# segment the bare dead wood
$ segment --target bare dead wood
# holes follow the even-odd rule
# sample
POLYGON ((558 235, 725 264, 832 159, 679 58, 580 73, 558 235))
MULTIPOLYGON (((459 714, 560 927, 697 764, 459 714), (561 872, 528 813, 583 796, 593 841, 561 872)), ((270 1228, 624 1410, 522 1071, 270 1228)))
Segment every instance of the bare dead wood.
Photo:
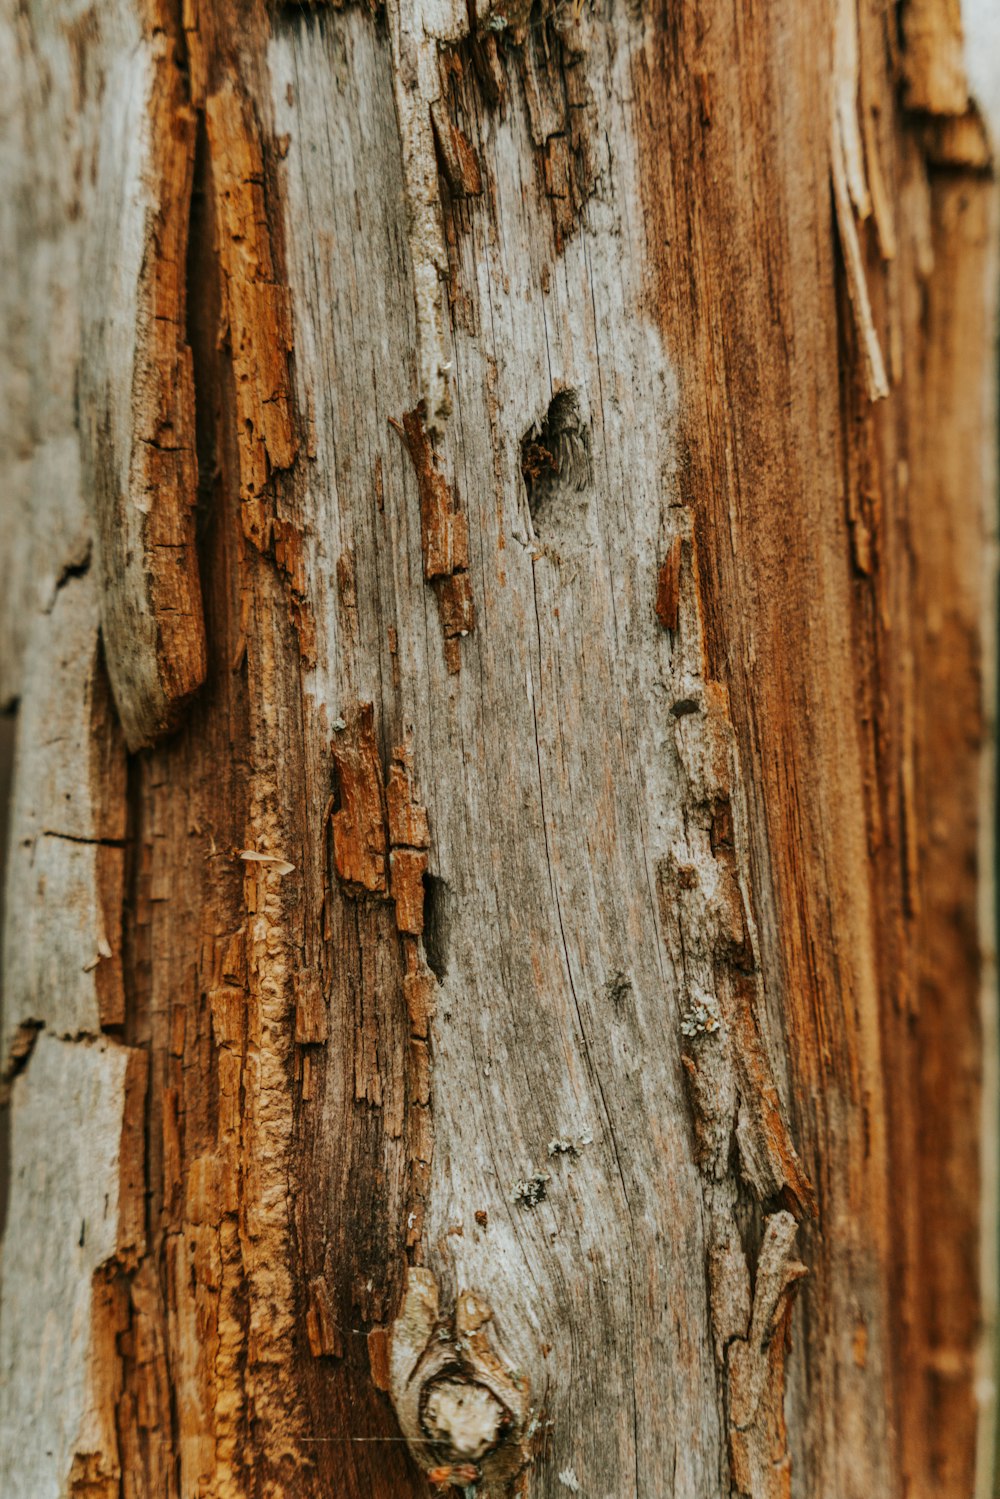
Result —
POLYGON ((18 274, 0 298, 8 367, 11 587, 1 610, 5 703, 20 696, 2 1028, 14 1171, 2 1255, 0 1483, 6 1496, 482 1495, 956 1495, 971 1493, 982 1319, 978 891, 982 760, 996 204, 988 140, 964 82, 955 7, 908 0, 900 39, 870 0, 757 8, 389 3, 388 8, 116 4, 77 15, 55 0, 3 10, 15 68, 4 231, 18 274))

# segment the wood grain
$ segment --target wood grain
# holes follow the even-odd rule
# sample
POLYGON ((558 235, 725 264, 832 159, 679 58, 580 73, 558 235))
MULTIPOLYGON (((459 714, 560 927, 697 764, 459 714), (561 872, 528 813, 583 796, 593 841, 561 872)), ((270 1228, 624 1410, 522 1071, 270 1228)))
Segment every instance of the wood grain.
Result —
POLYGON ((0 293, 10 589, 0 608, 4 703, 20 696, 2 1024, 12 1157, 0 1342, 4 1492, 142 1499, 424 1496, 961 1496, 971 1493, 983 1365, 980 896, 991 521, 997 207, 987 140, 965 85, 951 0, 908 0, 899 34, 876 0, 760 7, 414 3, 369 7, 119 2, 99 15, 57 0, 0 11, 14 54, 0 230, 17 275, 0 293))
POLYGON ((115 100, 115 114, 105 114, 95 162, 94 210, 84 239, 85 272, 92 294, 81 299, 80 428, 85 487, 93 512, 105 658, 126 743, 134 751, 172 730, 205 675, 205 644, 195 536, 197 473, 193 373, 186 338, 186 256, 196 123, 168 35, 149 18, 123 7, 122 21, 141 26, 130 52, 112 30, 107 42, 106 75, 115 100))

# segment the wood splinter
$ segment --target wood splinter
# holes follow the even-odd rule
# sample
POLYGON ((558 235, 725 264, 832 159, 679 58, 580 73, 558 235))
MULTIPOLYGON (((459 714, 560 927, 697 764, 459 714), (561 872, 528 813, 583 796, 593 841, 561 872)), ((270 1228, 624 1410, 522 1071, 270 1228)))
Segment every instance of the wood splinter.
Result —
POLYGON ((401 424, 391 419, 391 425, 402 436, 414 466, 419 494, 424 577, 435 589, 445 646, 445 656, 449 674, 455 674, 461 668, 457 642, 475 628, 475 609, 468 570, 468 523, 466 515, 457 509, 452 491, 438 467, 438 460, 425 424, 425 409, 420 405, 404 415, 401 424))

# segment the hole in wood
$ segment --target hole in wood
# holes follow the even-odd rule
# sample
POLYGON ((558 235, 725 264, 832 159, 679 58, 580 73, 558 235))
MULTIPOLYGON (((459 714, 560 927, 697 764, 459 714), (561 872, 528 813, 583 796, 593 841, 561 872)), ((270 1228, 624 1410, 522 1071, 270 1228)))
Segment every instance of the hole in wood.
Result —
POLYGON ((574 390, 562 390, 553 395, 544 420, 528 430, 521 442, 521 465, 533 524, 538 535, 555 535, 568 529, 572 531, 585 514, 586 502, 580 500, 589 487, 591 476, 591 444, 589 427, 582 417, 579 397, 574 390))
POLYGON ((448 971, 451 925, 452 892, 443 878, 426 872, 423 877, 424 893, 424 927, 423 936, 426 959, 436 978, 441 981, 448 971))

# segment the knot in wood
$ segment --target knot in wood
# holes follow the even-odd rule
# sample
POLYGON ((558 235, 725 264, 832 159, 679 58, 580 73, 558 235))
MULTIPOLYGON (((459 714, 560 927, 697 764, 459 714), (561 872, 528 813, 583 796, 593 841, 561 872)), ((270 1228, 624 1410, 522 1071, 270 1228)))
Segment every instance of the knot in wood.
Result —
POLYGON ((461 1290, 450 1313, 442 1315, 436 1278, 426 1267, 410 1267, 402 1305, 392 1330, 390 1349, 391 1392, 401 1430, 428 1475, 451 1472, 465 1465, 477 1465, 483 1484, 507 1484, 530 1460, 530 1380, 512 1362, 499 1343, 490 1306, 477 1292, 461 1290))
POLYGON ((510 1423, 510 1414, 490 1390, 481 1384, 468 1382, 455 1378, 444 1378, 426 1386, 423 1393, 422 1427, 430 1441, 445 1448, 449 1456, 456 1459, 477 1461, 497 1447, 510 1423))

